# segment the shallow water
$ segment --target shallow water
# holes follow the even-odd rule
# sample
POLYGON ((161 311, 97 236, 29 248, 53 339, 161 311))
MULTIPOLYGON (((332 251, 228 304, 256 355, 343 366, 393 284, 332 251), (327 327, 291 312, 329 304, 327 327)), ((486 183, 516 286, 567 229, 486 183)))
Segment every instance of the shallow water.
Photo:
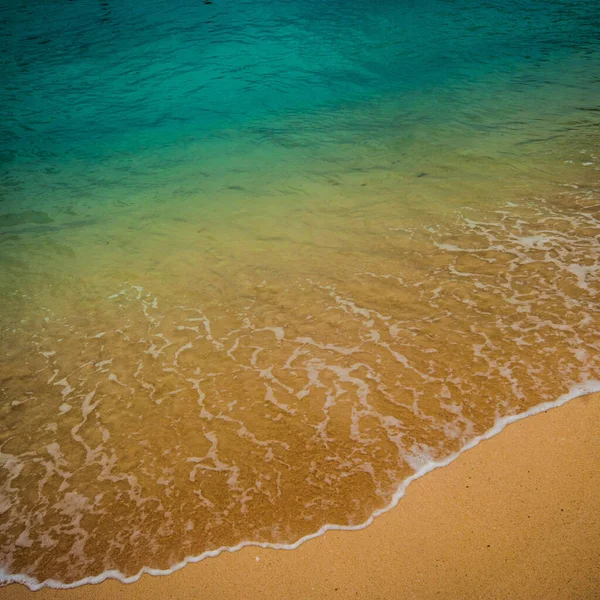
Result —
POLYGON ((18 2, 2 8, 3 59, 0 202, 0 368, 2 486, 0 532, 3 578, 72 583, 110 570, 132 577, 144 567, 165 570, 189 557, 247 542, 290 544, 329 525, 358 525, 389 504, 400 484, 431 461, 442 461, 507 417, 560 397, 577 384, 600 378, 600 203, 598 129, 600 122, 600 13, 595 2, 378 2, 373 7, 344 2, 197 3, 67 2, 18 2))

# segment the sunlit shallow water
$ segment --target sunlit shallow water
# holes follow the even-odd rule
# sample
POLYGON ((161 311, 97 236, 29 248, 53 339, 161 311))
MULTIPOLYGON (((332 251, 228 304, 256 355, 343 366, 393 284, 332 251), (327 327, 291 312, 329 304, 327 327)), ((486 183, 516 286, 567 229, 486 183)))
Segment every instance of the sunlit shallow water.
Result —
POLYGON ((0 363, 2 483, 0 533, 5 580, 17 576, 71 583, 112 570, 132 577, 144 567, 165 570, 189 557, 247 542, 289 544, 328 525, 359 525, 388 504, 401 484, 424 465, 452 455, 504 417, 524 412, 600 375, 600 214, 598 128, 600 121, 600 16, 595 2, 379 2, 375 5, 277 1, 261 5, 231 2, 163 4, 96 2, 15 3, 0 14, 5 43, 0 202, 0 363))

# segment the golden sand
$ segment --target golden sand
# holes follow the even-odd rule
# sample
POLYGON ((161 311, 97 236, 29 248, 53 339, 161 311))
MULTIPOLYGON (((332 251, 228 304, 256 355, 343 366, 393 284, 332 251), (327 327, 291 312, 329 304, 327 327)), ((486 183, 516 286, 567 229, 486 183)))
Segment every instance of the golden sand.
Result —
POLYGON ((500 434, 464 454, 449 466, 439 469, 412 484, 397 507, 360 532, 330 532, 291 551, 248 548, 191 565, 167 577, 144 576, 138 583, 126 585, 114 581, 68 590, 44 590, 34 593, 17 584, 0 590, 2 600, 34 599, 90 600, 162 598, 187 600, 352 598, 369 599, 457 599, 590 600, 600 598, 600 394, 593 394, 511 425, 500 434))

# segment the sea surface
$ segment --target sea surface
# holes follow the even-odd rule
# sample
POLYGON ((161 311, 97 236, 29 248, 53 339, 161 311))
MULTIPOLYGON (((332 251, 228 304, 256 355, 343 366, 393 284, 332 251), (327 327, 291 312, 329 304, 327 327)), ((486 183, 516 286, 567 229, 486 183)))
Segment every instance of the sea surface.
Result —
POLYGON ((289 547, 330 527, 358 527, 396 502, 408 482, 514 420, 600 386, 600 6, 597 0, 384 0, 362 2, 301 0, 3 0, 0 4, 0 581, 59 587, 115 577, 128 581, 248 543, 289 547))

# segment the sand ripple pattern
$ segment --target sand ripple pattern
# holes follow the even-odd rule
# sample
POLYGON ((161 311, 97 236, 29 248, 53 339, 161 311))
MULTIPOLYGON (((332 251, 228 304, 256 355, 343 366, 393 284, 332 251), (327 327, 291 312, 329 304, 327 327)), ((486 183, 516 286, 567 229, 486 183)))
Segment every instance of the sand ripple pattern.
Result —
POLYGON ((254 294, 234 301, 177 303, 129 281, 99 302, 97 312, 88 317, 47 314, 39 331, 17 323, 3 326, 2 343, 11 349, 0 373, 4 427, 0 456, 3 473, 0 499, 2 559, 6 572, 70 582, 111 569, 134 576, 143 566, 166 569, 187 557, 248 541, 289 544, 329 523, 356 526, 387 504, 400 483, 428 461, 448 456, 503 417, 558 397, 572 385, 600 377, 600 212, 592 189, 566 193, 559 200, 511 203, 494 212, 463 211, 451 225, 389 230, 390 239, 402 238, 405 250, 376 269, 357 263, 353 276, 335 281, 292 274, 284 280, 257 274, 254 294))

